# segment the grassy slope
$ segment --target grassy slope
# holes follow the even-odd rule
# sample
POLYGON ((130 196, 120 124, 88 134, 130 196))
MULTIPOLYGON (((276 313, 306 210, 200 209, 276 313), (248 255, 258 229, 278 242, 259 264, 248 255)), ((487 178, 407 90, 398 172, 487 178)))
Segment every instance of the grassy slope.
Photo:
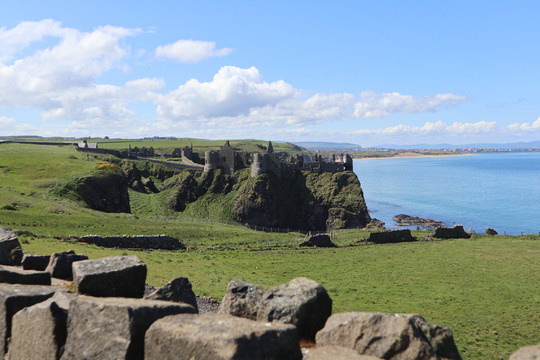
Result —
MULTIPOLYGON (((48 193, 48 187, 58 180, 90 172, 97 163, 65 147, 0 144, 0 206, 14 204, 18 210, 0 210, 0 225, 33 232, 41 237, 20 235, 24 251, 42 254, 71 249, 94 258, 111 255, 136 254, 146 262, 149 270, 148 283, 160 285, 177 276, 188 276, 197 294, 221 298, 230 278, 239 278, 268 287, 284 283, 297 276, 306 276, 324 284, 334 301, 334 311, 367 311, 417 313, 424 315, 428 321, 451 327, 463 357, 469 359, 505 359, 520 346, 540 342, 538 327, 540 310, 540 242, 538 236, 520 237, 475 237, 471 240, 427 241, 410 244, 350 247, 334 249, 299 249, 295 246, 303 237, 298 234, 278 234, 255 232, 239 226, 179 216, 158 207, 160 194, 146 195, 131 193, 132 203, 139 202, 136 214, 107 214, 81 208, 79 204, 55 198, 48 193), (188 252, 134 251, 105 249, 55 240, 69 235, 158 234, 165 233, 185 239, 189 247, 188 252)), ((341 245, 349 245, 367 234, 357 230, 337 231, 337 242, 341 245)), ((207 210, 217 209, 211 199, 207 199, 207 210)))

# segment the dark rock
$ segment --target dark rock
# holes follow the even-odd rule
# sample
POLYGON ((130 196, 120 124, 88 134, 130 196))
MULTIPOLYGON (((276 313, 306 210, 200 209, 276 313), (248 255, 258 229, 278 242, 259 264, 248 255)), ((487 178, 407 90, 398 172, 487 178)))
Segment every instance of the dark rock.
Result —
POLYGON ((245 318, 253 320, 257 320, 257 312, 260 300, 261 300, 265 291, 261 286, 247 283, 241 280, 233 279, 228 284, 226 293, 220 306, 219 314, 224 315, 231 315, 245 318))
POLYGON ((519 349, 510 356, 509 360, 539 360, 540 358, 540 344, 535 345, 525 346, 519 349))
POLYGON ((72 280, 73 276, 72 269, 72 264, 77 261, 88 260, 88 255, 78 255, 72 250, 59 253, 55 253, 50 256, 49 264, 47 266, 46 271, 51 273, 52 277, 62 279, 68 280, 72 280))
POLYGON ((19 267, 7 266, 0 266, 0 283, 16 284, 39 285, 51 285, 51 273, 44 271, 24 270, 19 267))
POLYGON ((373 218, 372 218, 365 228, 368 230, 372 230, 383 229, 385 228, 385 223, 377 219, 373 218))
POLYGON ((70 302, 75 296, 57 292, 54 296, 44 301, 23 309, 18 312, 13 316, 11 338, 7 358, 11 360, 25 360, 58 359, 60 358, 67 335, 67 319, 70 302))
POLYGON ((487 227, 485 231, 486 235, 491 235, 493 236, 498 235, 498 232, 491 228, 487 227))
POLYGON ((309 239, 301 243, 299 246, 306 247, 337 247, 331 240, 329 235, 325 234, 319 234, 317 235, 313 235, 309 237, 309 239))
POLYGON ((153 292, 158 288, 152 285, 146 284, 145 285, 145 289, 143 297, 144 298, 153 292))
POLYGON ((264 323, 231 316, 211 315, 186 315, 171 316, 158 320, 148 329, 145 340, 145 360, 192 359, 218 360, 235 359, 258 359, 274 360, 301 359, 302 355, 300 350, 296 328, 291 325, 271 323, 264 323))
POLYGON ((79 293, 93 296, 106 297, 132 297, 139 298, 144 295, 146 274, 147 270, 146 265, 136 256, 114 256, 93 260, 86 260, 73 263, 73 281, 79 293))
POLYGON ((22 249, 17 237, 10 229, 4 227, 0 227, 0 265, 5 265, 20 266, 23 255, 22 249))
POLYGON ((403 214, 394 215, 393 219, 398 226, 412 226, 416 225, 421 226, 425 228, 436 228, 440 227, 444 225, 442 221, 417 217, 412 216, 403 214))
POLYGON ((29 285, 22 285, 0 284, 0 358, 3 358, 7 350, 7 342, 11 335, 11 330, 12 318, 18 311, 22 309, 43 301, 54 295, 56 288, 51 286, 29 285))
POLYGON ((144 178, 142 182, 143 184, 150 192, 155 193, 159 193, 159 191, 151 178, 144 178))
POLYGON ((370 233, 369 237, 367 240, 368 242, 372 242, 376 244, 407 242, 417 241, 411 234, 411 232, 408 228, 403 230, 397 230, 377 232, 370 233))
POLYGON ((355 351, 351 349, 340 346, 322 346, 324 347, 319 347, 303 350, 303 360, 369 360, 380 360, 380 358, 375 357, 367 355, 360 355, 355 351))
POLYGON ((33 270, 44 271, 47 267, 49 263, 50 259, 50 255, 41 255, 29 254, 25 253, 22 259, 22 263, 23 269, 28 270, 33 270))
POLYGON ((427 324, 419 315, 411 315, 368 313, 343 313, 332 315, 328 320, 324 328, 317 333, 316 340, 317 346, 342 346, 350 348, 363 355, 369 355, 386 359, 415 359, 419 360, 456 359, 462 360, 454 344, 452 335, 450 330, 439 326, 427 324))
POLYGON ((170 281, 162 287, 157 289, 149 294, 144 296, 145 299, 158 300, 170 301, 175 302, 181 302, 186 303, 193 306, 198 311, 196 297, 192 289, 192 285, 187 278, 180 277, 174 279, 170 281))
POLYGON ((452 228, 447 228, 441 227, 436 229, 434 234, 433 237, 436 238, 441 238, 445 239, 454 238, 470 238, 471 236, 470 234, 466 233, 461 225, 457 225, 452 228))
POLYGON ((299 337, 302 339, 314 340, 316 332, 325 326, 326 321, 332 312, 332 301, 323 286, 310 279, 300 277, 292 280, 288 283, 277 287, 272 288, 265 292, 259 304, 257 315, 257 320, 262 321, 272 321, 292 324, 296 326, 298 330, 299 337))
POLYGON ((118 298, 98 298, 83 296, 78 296, 71 304, 68 316, 68 333, 62 360, 77 359, 144 359, 144 337, 147 330, 153 322, 165 316, 184 313, 194 313, 195 309, 191 305, 153 300, 118 298))

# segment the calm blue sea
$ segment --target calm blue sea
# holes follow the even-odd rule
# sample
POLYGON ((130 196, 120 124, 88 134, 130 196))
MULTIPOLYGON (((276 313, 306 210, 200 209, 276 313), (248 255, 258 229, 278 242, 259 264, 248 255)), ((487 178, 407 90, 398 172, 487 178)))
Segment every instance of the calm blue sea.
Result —
POLYGON ((477 233, 484 233, 486 227, 491 227, 501 234, 505 233, 517 235, 521 233, 536 234, 540 233, 540 152, 534 153, 487 153, 458 156, 422 158, 354 160, 354 170, 360 180, 371 217, 385 222, 388 228, 397 228, 391 217, 401 213, 409 215, 440 220, 448 226, 461 223, 467 231, 471 229, 477 233))

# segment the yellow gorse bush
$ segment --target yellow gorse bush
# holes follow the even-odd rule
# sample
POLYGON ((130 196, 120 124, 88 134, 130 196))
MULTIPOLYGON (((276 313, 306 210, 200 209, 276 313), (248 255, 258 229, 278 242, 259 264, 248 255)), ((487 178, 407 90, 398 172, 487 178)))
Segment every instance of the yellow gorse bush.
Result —
POLYGON ((118 168, 118 166, 114 164, 101 162, 96 166, 97 171, 98 170, 103 170, 115 168, 118 168))

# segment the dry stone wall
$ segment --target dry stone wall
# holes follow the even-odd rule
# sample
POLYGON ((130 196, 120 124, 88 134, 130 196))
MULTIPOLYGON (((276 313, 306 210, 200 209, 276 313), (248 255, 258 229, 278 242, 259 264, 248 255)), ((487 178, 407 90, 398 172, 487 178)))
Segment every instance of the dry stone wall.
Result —
POLYGON ((152 235, 130 236, 125 235, 121 236, 109 236, 103 237, 96 235, 87 235, 79 238, 79 241, 86 243, 109 248, 141 249, 185 250, 186 249, 185 245, 177 238, 166 235, 152 235))

